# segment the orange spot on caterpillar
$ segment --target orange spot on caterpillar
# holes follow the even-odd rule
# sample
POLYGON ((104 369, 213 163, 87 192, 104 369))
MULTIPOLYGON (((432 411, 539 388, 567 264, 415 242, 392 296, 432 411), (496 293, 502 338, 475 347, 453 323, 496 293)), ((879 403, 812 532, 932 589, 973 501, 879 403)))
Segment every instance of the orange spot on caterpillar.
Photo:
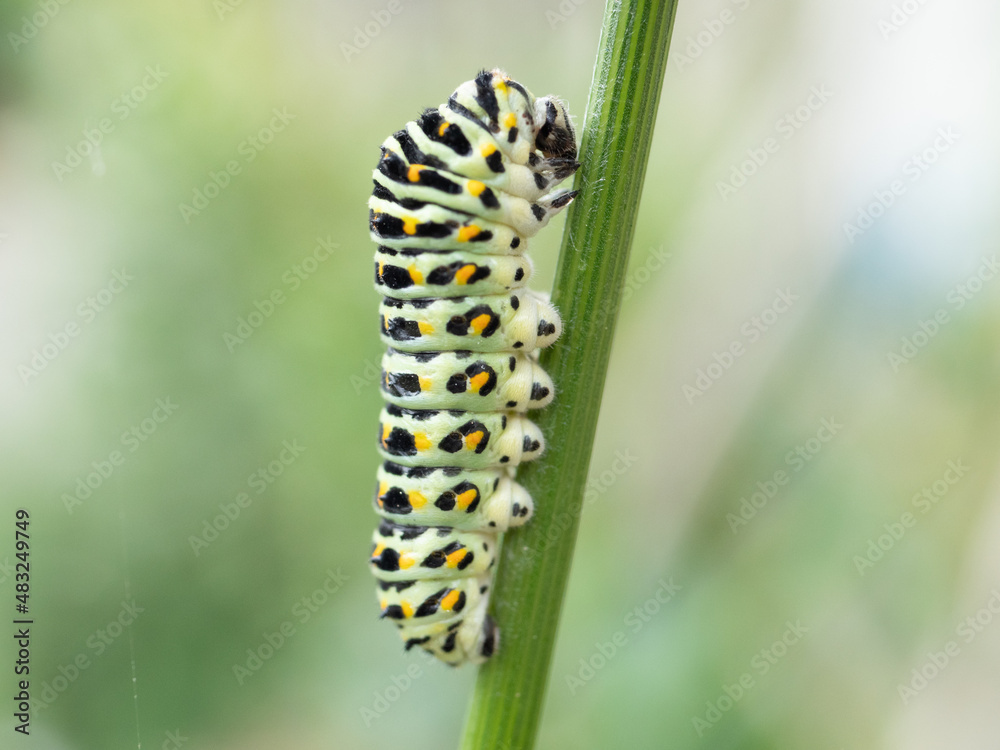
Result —
POLYGON ((470 278, 477 268, 475 264, 467 264, 459 269, 454 276, 456 284, 463 285, 467 283, 469 278, 470 278))
POLYGON ((490 315, 484 313, 474 318, 470 322, 470 326, 478 336, 490 322, 490 315))
POLYGON ((456 500, 457 506, 462 510, 464 510, 472 503, 476 496, 476 490, 471 489, 457 495, 456 500))
POLYGON ((446 556, 446 566, 452 568, 456 568, 461 561, 465 558, 467 553, 464 548, 455 551, 446 556))
POLYGON ((458 232, 457 239, 460 242, 468 241, 476 237, 481 231, 479 227, 475 225, 468 225, 460 228, 458 232))
POLYGON ((440 600, 440 609, 447 611, 452 611, 453 608, 458 601, 459 597, 459 590, 454 589, 440 600))

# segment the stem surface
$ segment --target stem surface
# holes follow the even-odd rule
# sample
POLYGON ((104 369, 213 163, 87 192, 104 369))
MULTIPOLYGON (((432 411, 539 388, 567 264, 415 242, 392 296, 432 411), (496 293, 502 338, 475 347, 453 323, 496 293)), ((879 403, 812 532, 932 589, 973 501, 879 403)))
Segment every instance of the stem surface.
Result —
POLYGON ((521 466, 517 475, 536 501, 532 522, 506 533, 492 597, 492 611, 501 627, 500 651, 480 668, 461 744, 463 750, 529 750, 534 747, 577 530, 602 395, 667 58, 677 0, 611 1, 606 6, 599 51, 586 116, 575 186, 580 192, 568 212, 552 298, 565 324, 559 342, 541 353, 541 363, 557 385, 557 399, 535 419, 547 438, 544 459, 521 466))

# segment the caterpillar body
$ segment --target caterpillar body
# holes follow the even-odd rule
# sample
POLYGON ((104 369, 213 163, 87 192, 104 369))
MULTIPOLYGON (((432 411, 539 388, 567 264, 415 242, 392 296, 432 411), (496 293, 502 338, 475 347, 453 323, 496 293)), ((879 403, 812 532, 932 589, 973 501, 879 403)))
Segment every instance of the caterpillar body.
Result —
POLYGON ((526 241, 575 198, 576 192, 552 189, 578 168, 574 131, 564 104, 552 96, 536 98, 501 71, 492 69, 459 86, 445 104, 427 111, 383 142, 369 202, 370 233, 376 243, 375 286, 384 297, 380 307, 381 335, 388 348, 382 360, 382 390, 386 404, 380 416, 378 447, 384 461, 378 470, 374 506, 380 517, 369 564, 376 578, 381 617, 395 621, 407 649, 417 645, 452 665, 486 660, 498 647, 499 628, 487 611, 500 533, 528 521, 534 509, 530 494, 513 479, 517 464, 542 454, 545 438, 524 412, 549 404, 555 386, 537 362, 538 350, 555 342, 561 331, 560 317, 544 296, 524 288, 532 272, 526 241))

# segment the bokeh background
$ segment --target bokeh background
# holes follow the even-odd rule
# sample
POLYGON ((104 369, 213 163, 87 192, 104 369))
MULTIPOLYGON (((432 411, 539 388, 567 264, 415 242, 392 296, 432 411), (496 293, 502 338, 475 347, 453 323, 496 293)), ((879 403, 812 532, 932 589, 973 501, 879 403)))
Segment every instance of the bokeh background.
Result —
MULTIPOLYGON (((474 677, 402 652, 394 630, 378 622, 368 570, 379 349, 365 204, 380 140, 484 67, 501 66, 538 94, 561 94, 582 125, 603 7, 592 0, 461 5, 441 2, 6 0, 0 7, 0 410, 0 600, 5 621, 14 608, 14 508, 31 511, 32 736, 16 736, 8 699, 1 746, 40 748, 434 748, 455 746, 474 677)), ((1000 476, 1000 283, 993 266, 998 243, 998 13, 990 0, 681 1, 592 464, 592 474, 538 748, 997 748, 1000 735, 1000 476)), ((562 222, 532 242, 538 288, 551 284, 562 222)), ((12 638, 0 637, 4 696, 14 694, 12 638)))

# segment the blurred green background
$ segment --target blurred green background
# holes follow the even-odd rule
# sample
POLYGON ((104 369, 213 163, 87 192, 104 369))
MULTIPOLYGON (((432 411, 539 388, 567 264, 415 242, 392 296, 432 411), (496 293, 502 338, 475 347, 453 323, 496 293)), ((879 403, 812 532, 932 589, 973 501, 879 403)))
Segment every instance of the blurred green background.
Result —
MULTIPOLYGON (((560 94, 582 125, 603 8, 598 2, 471 4, 392 2, 178 2, 5 0, 0 14, 0 307, 2 314, 0 610, 14 612, 14 508, 31 511, 32 736, 15 735, 8 700, 3 748, 440 748, 455 744, 474 676, 403 653, 393 629, 379 622, 366 560, 371 530, 379 345, 365 207, 380 141, 484 67, 501 66, 537 94, 560 94)), ((992 265, 998 242, 998 12, 995 2, 681 1, 593 461, 592 474, 538 748, 995 748, 1000 731, 1000 506, 998 502, 1000 285, 992 265)), ((531 241, 538 288, 551 284, 562 223, 531 241)), ((14 693, 12 638, 1 647, 4 696, 14 693)))

